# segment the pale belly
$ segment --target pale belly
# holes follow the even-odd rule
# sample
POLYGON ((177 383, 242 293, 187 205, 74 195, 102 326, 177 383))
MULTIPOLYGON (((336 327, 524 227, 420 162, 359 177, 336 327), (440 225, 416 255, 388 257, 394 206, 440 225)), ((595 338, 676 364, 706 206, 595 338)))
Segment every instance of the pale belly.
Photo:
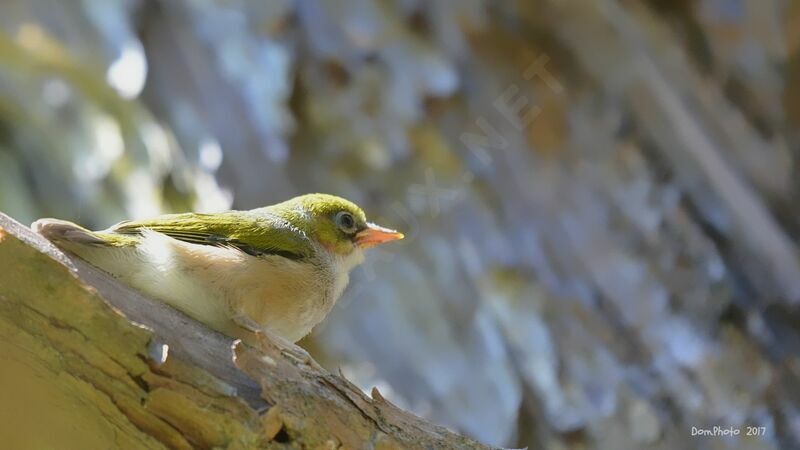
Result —
POLYGON ((146 232, 136 249, 85 248, 77 252, 86 259, 148 295, 161 300, 184 312, 188 315, 225 334, 236 337, 250 335, 242 329, 253 331, 265 329, 295 343, 304 336, 328 314, 347 283, 349 268, 340 271, 337 262, 323 258, 315 264, 294 261, 280 256, 253 257, 237 250, 185 243, 155 232, 146 232))

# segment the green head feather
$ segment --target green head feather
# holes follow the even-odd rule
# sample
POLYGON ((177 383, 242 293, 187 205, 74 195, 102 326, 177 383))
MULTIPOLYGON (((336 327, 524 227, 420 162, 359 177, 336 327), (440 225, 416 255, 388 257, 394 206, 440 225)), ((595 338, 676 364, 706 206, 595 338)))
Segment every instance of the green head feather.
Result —
POLYGON ((360 231, 364 230, 367 226, 366 217, 362 209, 355 204, 343 198, 327 194, 316 194, 303 195, 263 209, 280 217, 312 239, 338 254, 348 254, 354 247, 353 237, 360 231))

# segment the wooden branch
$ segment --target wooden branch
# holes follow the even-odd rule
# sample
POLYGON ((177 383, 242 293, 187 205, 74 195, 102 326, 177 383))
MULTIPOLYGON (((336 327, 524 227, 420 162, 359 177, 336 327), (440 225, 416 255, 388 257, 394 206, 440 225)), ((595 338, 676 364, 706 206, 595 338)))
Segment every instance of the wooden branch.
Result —
POLYGON ((105 273, 65 253, 23 225, 0 213, 0 416, 0 435, 7 448, 304 448, 489 448, 396 408, 373 390, 371 399, 341 376, 332 375, 304 356, 298 348, 284 348, 262 337, 259 348, 237 343, 157 301, 149 299, 105 273))

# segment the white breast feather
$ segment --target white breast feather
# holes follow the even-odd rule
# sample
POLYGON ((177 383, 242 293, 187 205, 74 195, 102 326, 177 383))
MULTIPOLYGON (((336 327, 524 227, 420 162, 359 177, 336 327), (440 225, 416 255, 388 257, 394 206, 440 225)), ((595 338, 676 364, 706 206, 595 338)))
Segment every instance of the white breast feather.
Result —
POLYGON ((295 261, 276 255, 271 255, 255 258, 236 249, 186 243, 157 232, 145 230, 136 249, 92 249, 86 251, 86 258, 147 294, 166 302, 223 333, 234 334, 245 321, 266 328, 293 342, 303 337, 328 314, 348 284, 350 270, 364 260, 363 252, 359 248, 346 257, 332 255, 322 248, 317 248, 316 264, 295 261))

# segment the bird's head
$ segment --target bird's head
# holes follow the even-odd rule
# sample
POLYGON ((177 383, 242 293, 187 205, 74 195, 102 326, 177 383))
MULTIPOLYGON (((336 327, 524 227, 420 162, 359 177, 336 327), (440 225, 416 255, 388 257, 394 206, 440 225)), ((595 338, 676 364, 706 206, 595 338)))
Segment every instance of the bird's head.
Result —
POLYGON ((397 231, 383 227, 367 221, 365 214, 362 209, 355 204, 347 200, 336 196, 325 194, 308 194, 293 198, 275 206, 282 216, 289 222, 332 253, 341 256, 347 256, 353 253, 386 242, 402 239, 404 235, 397 231))

